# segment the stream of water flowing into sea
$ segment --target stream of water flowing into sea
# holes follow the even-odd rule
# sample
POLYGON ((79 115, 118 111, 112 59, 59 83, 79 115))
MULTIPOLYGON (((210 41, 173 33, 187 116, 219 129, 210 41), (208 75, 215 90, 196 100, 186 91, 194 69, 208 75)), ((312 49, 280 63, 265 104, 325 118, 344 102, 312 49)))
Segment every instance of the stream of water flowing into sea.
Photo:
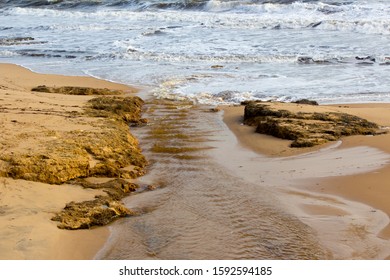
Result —
POLYGON ((274 192, 270 190, 267 184, 252 183, 231 173, 210 155, 210 151, 216 149, 228 132, 220 119, 213 112, 207 112, 205 108, 167 101, 155 101, 147 106, 146 116, 150 121, 150 125, 132 130, 137 136, 146 155, 151 161, 148 173, 145 177, 140 178, 141 182, 155 185, 155 190, 131 196, 125 200, 126 206, 142 214, 138 216, 118 221, 112 228, 111 238, 96 258, 109 259, 321 259, 329 257, 325 249, 320 246, 313 230, 282 208, 274 192))
POLYGON ((150 190, 135 194, 125 199, 125 205, 140 215, 117 221, 111 228, 111 236, 103 249, 97 254, 96 258, 111 259, 278 259, 383 258, 390 253, 386 240, 378 238, 375 232, 384 228, 388 223, 388 216, 380 211, 372 212, 370 206, 348 201, 339 197, 309 192, 302 180, 319 180, 326 177, 348 175, 378 169, 390 159, 388 155, 376 149, 368 147, 359 147, 347 149, 338 149, 336 144, 320 151, 287 158, 268 158, 243 148, 223 121, 220 112, 210 111, 211 106, 195 105, 187 101, 177 101, 147 99, 144 116, 149 119, 149 125, 131 129, 140 141, 143 152, 150 161, 147 175, 138 179, 141 186, 154 186, 150 190), (317 216, 303 210, 305 205, 332 208, 342 212, 342 216, 334 217, 326 215, 317 216), (364 239, 350 232, 357 223, 371 229, 364 239))

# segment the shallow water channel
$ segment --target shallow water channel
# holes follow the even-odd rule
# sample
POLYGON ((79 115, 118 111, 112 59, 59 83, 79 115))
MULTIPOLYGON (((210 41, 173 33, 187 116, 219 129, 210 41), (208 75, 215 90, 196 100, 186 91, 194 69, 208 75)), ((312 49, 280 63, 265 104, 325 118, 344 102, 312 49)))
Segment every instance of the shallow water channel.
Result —
POLYGON ((140 211, 140 215, 120 220, 111 227, 112 234, 107 244, 96 257, 106 259, 316 259, 329 257, 328 253, 319 244, 312 230, 297 218, 283 210, 274 193, 268 189, 264 182, 250 183, 226 169, 212 154, 218 153, 218 148, 228 132, 217 112, 211 112, 209 108, 182 103, 155 100, 146 105, 147 110, 145 115, 150 121, 149 125, 131 130, 139 139, 146 156, 150 162, 148 174, 140 179, 141 184, 150 184, 156 186, 155 190, 141 193, 129 197, 124 201, 128 207, 140 211))

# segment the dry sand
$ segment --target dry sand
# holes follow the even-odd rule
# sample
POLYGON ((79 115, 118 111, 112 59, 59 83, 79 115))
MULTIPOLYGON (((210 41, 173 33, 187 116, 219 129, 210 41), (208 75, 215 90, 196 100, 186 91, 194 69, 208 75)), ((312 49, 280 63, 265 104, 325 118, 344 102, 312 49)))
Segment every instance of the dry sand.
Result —
MULTIPOLYGON (((55 222, 50 220, 54 212, 59 212, 69 201, 81 201, 93 199, 100 191, 83 189, 79 187, 68 185, 52 185, 0 177, 0 259, 91 259, 103 245, 109 234, 107 227, 90 230, 68 231, 58 229, 55 222)), ((35 151, 40 149, 50 137, 55 137, 56 131, 91 130, 96 129, 92 124, 93 118, 82 117, 74 118, 68 117, 75 111, 79 112, 90 97, 31 92, 31 88, 39 85, 54 86, 76 86, 100 88, 119 89, 131 93, 135 92, 135 88, 87 77, 71 77, 56 75, 45 75, 34 73, 19 66, 7 64, 0 64, 0 153, 11 153, 35 151)), ((7 163, 0 161, 0 166, 7 163)))
MULTIPOLYGON (((297 149, 289 147, 290 141, 278 139, 270 136, 257 134, 254 127, 242 125, 244 106, 236 106, 232 107, 224 107, 224 121, 236 136, 240 145, 268 158, 269 164, 274 164, 274 173, 292 172, 290 187, 282 187, 278 190, 288 195, 281 199, 290 205, 290 209, 306 223, 316 230, 325 247, 331 250, 335 258, 362 259, 389 259, 390 245, 390 228, 389 224, 390 210, 390 165, 388 160, 390 153, 390 134, 374 136, 354 136, 345 138, 337 144, 332 143, 312 148, 297 149), (380 164, 375 166, 375 160, 380 164), (336 154, 332 160, 332 153, 336 154), (289 160, 291 165, 287 168, 289 160)), ((314 110, 319 112, 328 111, 344 112, 368 119, 384 127, 390 127, 390 104, 363 104, 324 106, 308 106, 292 104, 279 104, 280 109, 307 111, 314 110)), ((258 172, 263 167, 257 167, 258 172)))

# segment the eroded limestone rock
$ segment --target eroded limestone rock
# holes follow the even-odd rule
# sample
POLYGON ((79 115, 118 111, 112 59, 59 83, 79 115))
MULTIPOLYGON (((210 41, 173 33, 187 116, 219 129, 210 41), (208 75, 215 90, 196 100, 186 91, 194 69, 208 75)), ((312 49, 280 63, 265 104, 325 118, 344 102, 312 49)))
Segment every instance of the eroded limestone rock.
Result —
POLYGON ((344 136, 357 135, 373 135, 377 133, 379 129, 378 125, 356 116, 343 113, 333 112, 317 113, 319 112, 295 112, 284 109, 279 109, 273 108, 272 103, 256 102, 248 102, 245 107, 244 119, 244 123, 252 126, 256 126, 256 132, 270 135, 284 139, 292 140, 291 147, 308 147, 323 144, 329 141, 334 141, 344 136))
MULTIPOLYGON (((137 97, 104 96, 91 99, 83 113, 77 116, 80 120, 75 121, 84 122, 88 121, 89 129, 83 130, 56 130, 46 136, 44 129, 36 134, 37 143, 34 149, 6 150, 0 154, 0 176, 3 176, 52 184, 60 184, 71 181, 86 188, 102 189, 107 195, 98 197, 90 201, 68 203, 64 209, 53 217, 54 221, 60 222, 58 227, 65 229, 80 229, 107 224, 118 218, 135 214, 120 202, 122 198, 139 187, 135 184, 131 183, 123 179, 135 178, 144 174, 144 167, 148 164, 140 149, 137 140, 130 132, 129 125, 137 125, 147 122, 141 118, 143 100, 137 97), (103 184, 93 184, 81 179, 89 176, 115 178, 103 184)), ((96 93, 94 89, 72 88, 70 93, 67 87, 56 89, 55 92, 71 94, 107 94, 105 93, 96 93)), ((20 135, 24 140, 28 139, 29 135, 20 135)), ((54 92, 47 88, 48 92, 54 92)))
POLYGON ((40 85, 31 89, 31 91, 38 92, 55 93, 73 95, 119 95, 124 94, 124 92, 120 90, 113 90, 105 88, 101 89, 101 88, 79 87, 74 86, 54 87, 48 87, 44 85, 40 85))
POLYGON ((110 180, 104 183, 92 183, 87 181, 83 179, 76 179, 71 181, 70 183, 74 184, 79 185, 85 188, 96 189, 101 189, 109 195, 112 199, 119 200, 126 196, 132 192, 136 191, 139 187, 138 185, 119 178, 115 178, 117 179, 110 180))
POLYGON ((105 225, 120 217, 124 217, 134 215, 135 213, 125 207, 122 203, 107 196, 103 196, 90 201, 78 202, 80 203, 72 202, 68 203, 63 210, 55 215, 51 220, 59 222, 58 227, 62 229, 69 229, 73 230, 78 229, 88 229, 92 227, 105 225))
POLYGON ((83 131, 77 131, 57 132, 55 137, 46 141, 41 150, 37 151, 33 150, 27 153, 1 153, 0 160, 4 163, 0 166, 2 169, 0 174, 17 179, 22 179, 53 184, 60 184, 75 178, 91 176, 101 176, 119 178, 135 178, 144 174, 143 168, 148 164, 139 147, 137 139, 130 134, 128 122, 141 122, 141 108, 143 101, 137 97, 116 98, 112 97, 104 97, 113 100, 102 102, 110 104, 109 108, 122 108, 110 110, 104 107, 98 109, 88 108, 88 114, 94 115, 96 111, 108 111, 104 119, 94 125, 99 129, 83 131), (135 166, 131 171, 123 168, 130 165, 135 166))
POLYGON ((51 184, 60 184, 74 178, 85 177, 89 175, 89 161, 86 153, 82 153, 78 154, 77 151, 70 151, 66 154, 61 154, 56 153, 45 155, 40 154, 36 155, 32 154, 20 154, 9 158, 9 166, 7 171, 5 172, 7 176, 16 179, 20 179, 43 182, 51 184))
POLYGON ((124 121, 129 124, 137 125, 142 124, 148 121, 145 119, 141 118, 141 109, 144 103, 142 99, 138 97, 99 97, 91 99, 89 102, 90 106, 89 115, 96 117, 102 117, 119 119, 124 121))
POLYGON ((90 228, 96 226, 100 226, 108 224, 118 218, 130 216, 137 214, 135 212, 126 208, 120 200, 128 194, 137 190, 139 186, 135 184, 122 179, 116 179, 110 180, 104 183, 92 183, 82 179, 76 179, 68 182, 74 184, 79 185, 85 188, 101 189, 108 194, 104 196, 98 196, 93 200, 81 202, 69 202, 62 211, 56 214, 51 220, 59 222, 58 227, 62 229, 69 229, 73 230, 90 228))

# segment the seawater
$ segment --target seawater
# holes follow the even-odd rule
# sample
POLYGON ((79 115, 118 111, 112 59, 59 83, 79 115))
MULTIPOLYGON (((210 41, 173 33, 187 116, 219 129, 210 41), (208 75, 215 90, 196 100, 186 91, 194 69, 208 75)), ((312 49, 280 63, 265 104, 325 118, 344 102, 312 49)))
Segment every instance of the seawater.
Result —
POLYGON ((118 82, 152 87, 156 96, 177 99, 190 99, 197 103, 214 104, 231 104, 250 99, 291 101, 302 98, 314 99, 321 103, 390 102, 390 54, 388 48, 390 41, 390 3, 386 1, 341 0, 323 1, 202 0, 182 1, 178 0, 84 1, 38 1, 20 0, 16 1, 0 1, 0 61, 17 63, 36 71, 76 75, 89 75, 118 82))

